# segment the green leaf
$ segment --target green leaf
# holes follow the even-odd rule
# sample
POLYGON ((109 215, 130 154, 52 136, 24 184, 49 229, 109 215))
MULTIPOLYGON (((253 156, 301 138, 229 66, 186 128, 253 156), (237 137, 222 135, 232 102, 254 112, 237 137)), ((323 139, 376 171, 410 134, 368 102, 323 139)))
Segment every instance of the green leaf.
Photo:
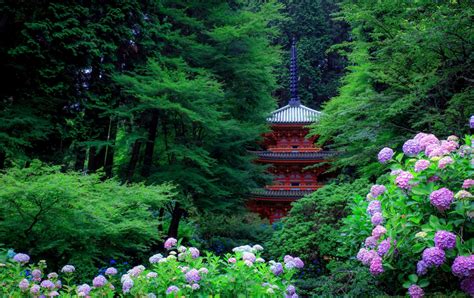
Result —
POLYGON ((412 274, 408 276, 409 280, 413 283, 416 283, 418 280, 418 276, 416 274, 412 274))
POLYGON ((428 286, 430 284, 429 280, 425 279, 422 279, 418 284, 419 286, 423 288, 428 286))

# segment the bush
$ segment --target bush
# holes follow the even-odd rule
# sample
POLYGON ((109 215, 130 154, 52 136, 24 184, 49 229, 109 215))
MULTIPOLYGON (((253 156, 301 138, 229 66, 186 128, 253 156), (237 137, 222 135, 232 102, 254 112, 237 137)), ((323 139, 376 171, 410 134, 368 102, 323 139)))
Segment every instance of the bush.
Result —
POLYGON ((28 266, 29 256, 22 254, 17 254, 0 267, 0 278, 1 282, 0 293, 9 297, 19 297, 27 293, 35 293, 35 297, 44 294, 50 296, 59 295, 70 297, 84 296, 99 297, 115 297, 124 295, 126 297, 161 297, 169 295, 175 297, 189 296, 202 297, 255 297, 286 296, 297 298, 296 289, 291 284, 294 273, 305 265, 300 259, 286 256, 284 262, 278 263, 272 261, 266 262, 259 256, 263 248, 259 245, 238 247, 233 249, 234 253, 219 257, 209 252, 203 257, 198 249, 191 247, 185 247, 171 237, 165 243, 165 247, 169 252, 167 258, 158 253, 149 258, 150 265, 148 269, 144 265, 135 266, 125 274, 119 277, 115 268, 108 268, 103 275, 96 276, 92 281, 92 286, 88 284, 74 285, 71 281, 75 273, 75 267, 71 265, 64 266, 59 274, 55 273, 45 274, 46 263, 42 262, 28 266))
POLYGON ((84 273, 92 274, 92 266, 97 265, 98 261, 112 258, 137 257, 148 251, 153 244, 160 239, 157 229, 157 221, 152 212, 170 200, 172 188, 167 185, 157 186, 123 185, 113 180, 100 181, 99 175, 83 175, 76 173, 61 173, 58 167, 48 167, 34 161, 30 168, 21 169, 13 168, 0 176, 0 243, 7 247, 14 247, 20 251, 27 253, 37 260, 41 257, 54 268, 61 263, 73 263, 80 266, 84 273))
POLYGON ((440 141, 433 135, 421 133, 404 144, 402 153, 395 155, 391 148, 384 148, 379 154, 379 160, 390 165, 391 174, 383 177, 380 181, 386 181, 385 185, 374 185, 367 197, 367 201, 360 197, 356 199, 353 209, 353 214, 345 220, 347 233, 351 235, 347 239, 356 243, 364 243, 356 257, 370 268, 371 273, 379 279, 384 288, 395 294, 404 292, 402 286, 409 289, 410 296, 419 298, 423 291, 435 293, 455 293, 460 288, 474 296, 474 238, 474 225, 472 219, 474 212, 473 196, 469 191, 474 185, 473 176, 474 172, 472 136, 466 137, 466 145, 459 147, 458 138, 453 135, 446 140, 440 141), (375 227, 370 233, 370 222, 375 227))

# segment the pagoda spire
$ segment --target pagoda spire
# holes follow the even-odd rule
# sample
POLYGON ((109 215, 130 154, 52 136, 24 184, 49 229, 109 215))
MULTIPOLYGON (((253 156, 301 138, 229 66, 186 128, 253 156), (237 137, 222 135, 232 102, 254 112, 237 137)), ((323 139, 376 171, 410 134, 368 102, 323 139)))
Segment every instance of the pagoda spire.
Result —
POLYGON ((292 106, 296 106, 300 105, 300 99, 298 95, 298 76, 297 61, 296 40, 294 36, 292 39, 291 51, 290 68, 290 93, 291 97, 289 101, 289 105, 292 106))

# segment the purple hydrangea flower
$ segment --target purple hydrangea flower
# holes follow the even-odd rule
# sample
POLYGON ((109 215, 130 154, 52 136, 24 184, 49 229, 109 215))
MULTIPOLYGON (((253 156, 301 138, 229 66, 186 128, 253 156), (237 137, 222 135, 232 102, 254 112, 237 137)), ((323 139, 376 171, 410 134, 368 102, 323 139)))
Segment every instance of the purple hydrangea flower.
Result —
POLYGON ((299 257, 295 257, 293 261, 295 264, 296 268, 300 269, 304 267, 304 263, 299 257))
POLYGON ((449 249, 453 249, 456 245, 456 235, 450 232, 442 230, 441 230, 437 232, 436 233, 434 237, 435 246, 440 248, 444 250, 449 249))
POLYGON ((381 202, 377 200, 374 200, 370 202, 367 208, 367 213, 372 216, 376 213, 379 212, 381 212, 381 202))
POLYGON ((102 275, 100 275, 96 276, 93 280, 93 282, 92 282, 94 287, 99 288, 97 287, 102 287, 107 283, 107 279, 102 275))
POLYGON ((470 118, 469 123, 471 129, 474 129, 474 116, 473 114, 470 118))
POLYGON ((30 292, 31 294, 36 296, 37 295, 39 294, 41 289, 40 286, 35 284, 36 285, 32 285, 31 289, 30 287, 30 292))
POLYGON ((177 244, 177 240, 174 238, 169 238, 165 241, 164 246, 164 248, 169 250, 170 249, 176 245, 177 244))
POLYGON ((71 273, 75 272, 75 267, 71 265, 65 265, 61 270, 61 272, 66 273, 71 273))
POLYGON ((91 290, 91 288, 88 284, 84 284, 82 285, 78 287, 77 286, 77 290, 78 294, 83 293, 87 296, 87 294, 88 296, 91 290))
POLYGON ((414 139, 410 139, 405 142, 402 148, 405 155, 410 156, 415 156, 423 150, 418 141, 414 139))
POLYGON ((245 262, 245 260, 252 262, 252 263, 255 262, 256 258, 256 257, 253 253, 249 252, 244 252, 242 256, 242 258, 245 262))
POLYGON ((437 145, 440 143, 438 138, 432 134, 424 134, 419 137, 418 136, 418 134, 415 138, 415 140, 417 140, 422 149, 426 149, 427 146, 432 145, 437 145), (418 137, 418 139, 416 138, 418 137))
POLYGON ((358 253, 357 255, 357 259, 364 265, 370 265, 371 261, 376 257, 378 257, 377 252, 374 250, 370 250, 370 251, 364 248, 361 248, 358 253))
POLYGON ((34 269, 31 273, 32 276, 34 281, 40 281, 42 276, 42 274, 41 270, 37 269, 34 269))
POLYGON ((149 278, 154 278, 158 276, 159 275, 155 272, 151 272, 147 273, 146 277, 149 278))
POLYGON ((461 290, 470 295, 471 297, 474 296, 474 276, 472 276, 462 280, 460 286, 461 290))
POLYGON ((118 270, 117 269, 113 267, 110 267, 106 269, 105 273, 106 275, 110 275, 112 276, 117 274, 118 272, 118 270))
POLYGON ((127 293, 131 291, 129 290, 133 287, 134 283, 132 279, 130 278, 126 278, 126 279, 122 281, 122 289, 123 293, 127 293))
POLYGON ((286 293, 289 295, 292 295, 296 293, 296 289, 293 285, 289 285, 286 289, 286 293))
POLYGON ((270 267, 271 271, 277 276, 283 273, 283 267, 281 263, 276 263, 270 267))
POLYGON ((441 148, 444 152, 449 153, 453 152, 458 148, 459 144, 455 141, 450 140, 444 141, 445 140, 441 141, 441 148))
POLYGON ((428 145, 425 150, 425 155, 426 155, 431 158, 434 157, 440 157, 448 153, 448 152, 443 149, 440 145, 434 144, 430 144, 432 145, 428 145))
POLYGON ((450 206, 453 201, 454 197, 454 196, 453 192, 446 188, 441 188, 441 189, 434 191, 430 194, 430 201, 432 205, 436 207, 439 211, 443 211, 449 209, 450 206))
POLYGON ((139 266, 136 266, 131 269, 126 273, 128 273, 132 276, 135 277, 141 274, 145 269, 146 268, 142 265, 137 265, 139 266))
POLYGON ((449 164, 453 164, 454 162, 454 161, 451 157, 447 156, 439 160, 438 164, 438 168, 440 169, 444 169, 449 164))
POLYGON ((19 283, 18 285, 19 287, 22 291, 26 291, 29 287, 29 281, 26 279, 22 279, 19 283))
POLYGON ((403 189, 409 189, 411 186, 409 182, 411 182, 409 181, 415 177, 409 172, 407 171, 401 171, 401 172, 397 177, 395 181, 398 187, 402 188, 403 189))
POLYGON ((295 265, 294 261, 290 261, 286 263, 285 264, 285 268, 288 269, 292 269, 296 267, 296 263, 295 265))
POLYGON ((470 187, 474 186, 474 179, 467 179, 463 181, 463 183, 462 188, 467 189, 472 188, 470 187))
POLYGON ((380 225, 377 225, 372 231, 372 236, 378 239, 387 232, 386 228, 380 225))
POLYGON ((55 284, 55 287, 58 289, 62 288, 62 284, 61 280, 57 280, 55 284))
POLYGON ((430 161, 422 159, 420 160, 419 160, 415 163, 414 170, 416 172, 420 172, 426 169, 430 166, 430 161))
POLYGON ((422 276, 426 274, 429 266, 422 260, 419 260, 417 264, 417 271, 416 271, 418 276, 422 276))
POLYGON ((201 278, 199 274, 199 271, 195 269, 190 269, 185 275, 185 277, 188 283, 192 284, 193 283, 198 282, 202 279, 201 278))
POLYGON ((194 284, 192 284, 191 287, 192 290, 198 290, 200 287, 200 285, 196 283, 194 284))
POLYGON ((441 249, 437 247, 430 247, 432 248, 427 248, 423 251, 422 258, 425 263, 430 267, 438 267, 442 265, 445 261, 445 252, 441 249))
POLYGON ((176 293, 179 292, 179 288, 176 286, 171 286, 166 290, 166 294, 168 295, 172 293, 176 293))
POLYGON ((198 249, 194 247, 190 247, 189 249, 189 253, 190 252, 193 259, 195 259, 199 257, 200 253, 198 249))
POLYGON ((370 193, 373 197, 374 198, 375 198, 382 194, 386 191, 386 187, 383 185, 373 185, 371 188, 370 193))
POLYGON ((370 236, 366 238, 365 242, 365 246, 371 248, 375 248, 377 245, 378 240, 377 238, 373 236, 370 236))
POLYGON ((204 274, 208 274, 209 272, 209 270, 208 269, 203 267, 204 268, 200 268, 199 271, 198 269, 199 273, 204 274))
POLYGON ((370 264, 370 273, 375 276, 379 275, 384 272, 384 271, 382 263, 382 258, 378 256, 373 258, 370 264))
POLYGON ((291 261, 292 262, 294 258, 293 257, 289 255, 285 255, 284 258, 284 262, 287 263, 291 261))
POLYGON ((50 291, 52 292, 48 293, 48 297, 54 297, 59 296, 59 293, 56 291, 50 291))
POLYGON ((19 253, 18 253, 14 255, 13 259, 14 261, 19 263, 24 264, 29 262, 30 258, 27 254, 19 253))
POLYGON ((392 159, 394 152, 391 148, 385 147, 378 153, 378 159, 380 163, 385 163, 392 159))
POLYGON ((378 247, 377 252, 379 256, 384 256, 390 249, 391 245, 390 243, 391 239, 389 238, 387 238, 380 243, 378 247))
POLYGON ((384 219, 381 213, 380 212, 376 212, 371 218, 371 223, 375 226, 379 225, 383 223, 384 219))
POLYGON ((420 298, 424 297, 424 292, 422 288, 416 285, 411 285, 408 290, 408 291, 410 298, 420 298))
POLYGON ((160 254, 156 254, 154 255, 149 258, 149 262, 153 264, 156 263, 158 263, 162 258, 163 260, 163 256, 160 254))
POLYGON ((454 275, 458 277, 465 277, 474 276, 474 255, 469 255, 471 256, 458 256, 454 261, 451 268, 454 275))
POLYGON ((49 289, 53 289, 55 288, 55 284, 50 280, 46 280, 42 281, 40 285, 41 285, 41 287, 49 289))

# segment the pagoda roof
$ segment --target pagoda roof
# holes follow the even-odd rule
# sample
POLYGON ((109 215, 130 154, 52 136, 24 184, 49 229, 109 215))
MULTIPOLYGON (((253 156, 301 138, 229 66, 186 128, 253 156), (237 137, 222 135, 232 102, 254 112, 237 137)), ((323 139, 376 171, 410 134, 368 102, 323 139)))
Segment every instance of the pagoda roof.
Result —
POLYGON ((269 199, 296 200, 301 198, 306 195, 311 193, 315 191, 313 190, 271 190, 265 189, 261 188, 263 189, 256 189, 252 192, 252 196, 261 199, 269 199))
POLYGON ((317 160, 330 158, 335 156, 336 152, 332 151, 328 151, 306 152, 283 152, 261 151, 254 152, 258 155, 261 160, 317 160))
POLYGON ((290 102, 289 104, 278 109, 271 113, 271 116, 267 118, 267 121, 273 124, 286 124, 284 123, 292 124, 294 123, 309 124, 316 121, 320 116, 322 112, 307 107, 298 103, 300 102, 292 103, 290 102))

